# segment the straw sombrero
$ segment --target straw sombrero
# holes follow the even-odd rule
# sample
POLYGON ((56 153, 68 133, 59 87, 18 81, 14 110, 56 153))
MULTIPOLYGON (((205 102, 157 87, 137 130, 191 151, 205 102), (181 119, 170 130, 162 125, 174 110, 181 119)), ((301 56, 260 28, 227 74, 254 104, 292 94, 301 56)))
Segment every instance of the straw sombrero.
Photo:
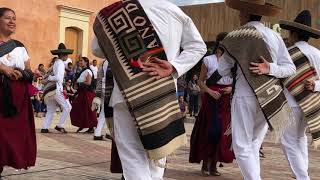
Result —
POLYGON ((274 16, 278 15, 281 11, 281 8, 278 7, 269 3, 266 3, 266 0, 226 0, 225 2, 228 7, 229 5, 229 7, 237 10, 246 12, 250 14, 264 16, 274 16))
POLYGON ((53 55, 66 54, 72 54, 73 52, 73 50, 71 49, 67 49, 65 45, 62 43, 60 43, 57 50, 51 50, 51 52, 53 55))
POLYGON ((293 22, 282 20, 279 23, 281 28, 288 30, 294 31, 305 34, 306 35, 310 37, 318 39, 319 37, 320 39, 320 31, 316 29, 311 27, 312 21, 311 14, 309 10, 304 10, 299 14, 293 22))

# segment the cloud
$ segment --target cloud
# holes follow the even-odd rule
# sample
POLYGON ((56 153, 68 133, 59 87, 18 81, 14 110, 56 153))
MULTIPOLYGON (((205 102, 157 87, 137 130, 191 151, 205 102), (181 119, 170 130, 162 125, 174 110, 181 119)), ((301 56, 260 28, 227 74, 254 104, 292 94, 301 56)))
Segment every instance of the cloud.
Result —
POLYGON ((201 4, 216 3, 220 3, 225 1, 223 0, 168 0, 180 6, 194 5, 201 4))

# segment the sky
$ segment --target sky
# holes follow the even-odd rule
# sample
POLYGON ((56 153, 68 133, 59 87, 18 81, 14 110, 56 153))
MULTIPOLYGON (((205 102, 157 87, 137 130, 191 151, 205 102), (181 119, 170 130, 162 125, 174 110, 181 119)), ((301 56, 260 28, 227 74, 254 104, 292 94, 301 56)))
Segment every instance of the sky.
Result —
POLYGON ((168 0, 180 6, 192 5, 201 4, 213 3, 217 3, 224 2, 224 0, 168 0))

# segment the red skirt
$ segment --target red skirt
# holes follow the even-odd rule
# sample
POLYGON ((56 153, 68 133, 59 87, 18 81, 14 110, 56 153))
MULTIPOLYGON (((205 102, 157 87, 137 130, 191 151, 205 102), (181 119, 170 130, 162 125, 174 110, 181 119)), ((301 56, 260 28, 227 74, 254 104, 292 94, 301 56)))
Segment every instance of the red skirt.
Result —
POLYGON ((70 113, 71 121, 72 125, 81 128, 92 128, 97 126, 97 116, 96 111, 92 111, 91 108, 93 100, 95 96, 95 92, 89 90, 79 89, 79 91, 78 95, 74 100, 72 104, 72 109, 70 113))
MULTIPOLYGON (((199 163, 203 160, 211 159, 215 161, 227 163, 232 163, 235 157, 231 149, 232 145, 232 138, 230 133, 227 135, 226 131, 230 130, 231 122, 231 113, 230 96, 228 95, 223 96, 217 101, 208 94, 206 92, 202 97, 202 102, 200 110, 199 115, 195 123, 192 133, 190 143, 190 154, 189 159, 190 163, 199 163)), ((208 88, 217 91, 228 86, 217 85, 208 88)))
MULTIPOLYGON (((31 166, 35 165, 37 151, 36 142, 36 138, 34 118, 32 105, 31 100, 28 93, 28 83, 21 81, 11 81, 11 91, 13 104, 14 104, 18 111, 17 115, 9 118, 4 117, 2 113, 0 113, 0 168, 5 166, 9 166, 18 169, 26 169, 31 166)), ((3 91, 0 91, 0 109, 4 109, 5 104, 3 104, 3 100, 4 96, 3 91)))

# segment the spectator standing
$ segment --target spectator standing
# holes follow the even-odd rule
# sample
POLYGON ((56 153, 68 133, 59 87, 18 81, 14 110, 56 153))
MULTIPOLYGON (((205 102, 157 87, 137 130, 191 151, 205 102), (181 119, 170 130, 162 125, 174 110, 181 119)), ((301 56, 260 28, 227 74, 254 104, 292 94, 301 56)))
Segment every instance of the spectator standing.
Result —
POLYGON ((198 76, 195 74, 194 74, 188 84, 189 94, 189 112, 191 117, 193 116, 197 116, 199 104, 199 100, 200 88, 198 85, 197 80, 198 82, 198 76))

